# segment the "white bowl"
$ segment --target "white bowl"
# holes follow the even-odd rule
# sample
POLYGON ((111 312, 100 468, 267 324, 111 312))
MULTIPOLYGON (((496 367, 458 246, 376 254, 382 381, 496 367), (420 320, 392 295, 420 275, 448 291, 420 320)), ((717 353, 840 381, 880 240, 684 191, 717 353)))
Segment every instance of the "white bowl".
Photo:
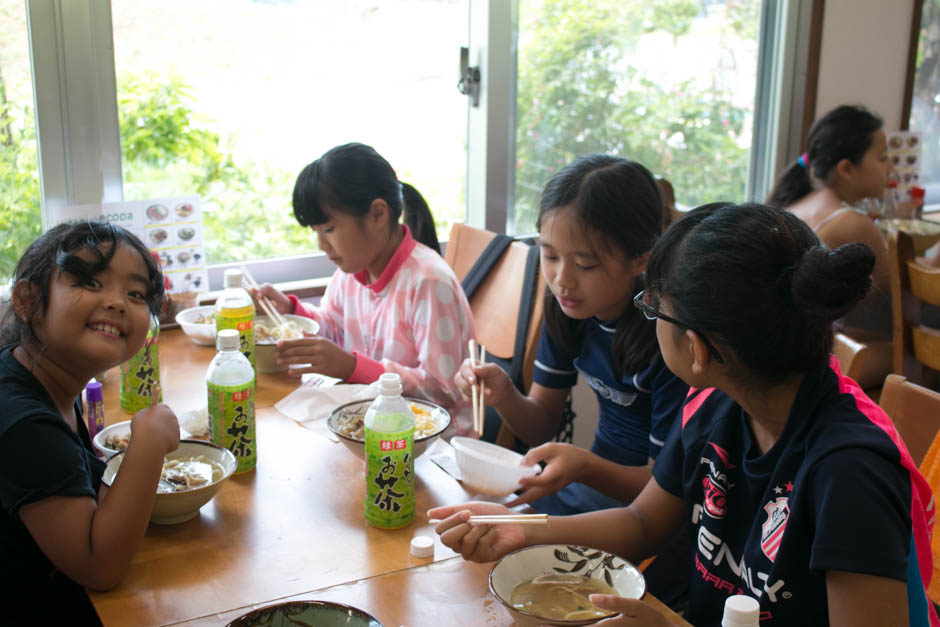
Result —
MULTIPOLYGON (((365 459, 365 450, 364 441, 345 434, 340 431, 339 424, 344 420, 352 420, 363 417, 374 399, 364 399, 343 404, 331 411, 327 418, 327 425, 331 432, 335 434, 346 447, 362 459, 365 459)), ((451 417, 448 411, 442 407, 431 402, 410 398, 404 400, 429 412, 436 425, 433 433, 414 439, 414 457, 416 458, 425 452, 428 448, 450 424, 451 417)))
MULTIPOLYGON (((201 455, 221 465, 224 473, 221 478, 207 485, 192 489, 177 492, 156 494, 150 521, 157 524, 175 524, 189 520, 197 516, 200 508, 215 496, 224 481, 234 473, 237 465, 236 458, 229 450, 211 443, 197 440, 182 440, 177 449, 167 455, 166 459, 186 458, 201 455)), ((119 469, 125 453, 119 453, 109 458, 101 482, 110 488, 119 469)))
POLYGON ((179 312, 175 317, 176 322, 178 323, 186 335, 197 345, 215 346, 216 340, 216 326, 213 317, 215 308, 211 305, 190 308, 179 312), (208 318, 212 322, 202 323, 195 322, 200 317, 204 319, 208 318))
POLYGON ((524 466, 520 465, 523 458, 520 454, 492 443, 465 437, 458 436, 451 439, 450 443, 454 449, 457 463, 461 473, 463 484, 468 490, 488 495, 505 496, 520 488, 519 481, 522 477, 533 477, 541 471, 540 466, 524 466))
POLYGON ((510 602, 511 594, 517 586, 538 576, 565 573, 594 577, 603 581, 613 588, 620 597, 635 599, 643 598, 646 589, 644 576, 633 564, 613 554, 597 549, 567 545, 537 545, 520 549, 504 556, 494 565, 489 574, 489 589, 507 609, 520 626, 557 625, 574 627, 598 622, 603 617, 571 620, 547 618, 514 608, 510 602))
MULTIPOLYGON (((275 359, 276 341, 259 342, 255 332, 255 368, 258 373, 271 373, 285 371, 288 367, 278 365, 275 359)), ((300 329, 310 334, 318 334, 319 326, 317 321, 306 317, 288 314, 281 314, 287 320, 296 323, 300 329)), ((256 316, 254 323, 256 328, 259 324, 272 325, 268 316, 256 316)))
MULTIPOLYGON (((126 420, 107 426, 94 436, 93 441, 94 447, 107 458, 124 450, 106 446, 106 440, 112 436, 121 437, 131 434, 131 420, 126 420)), ((180 439, 186 439, 191 438, 192 434, 181 426, 180 429, 180 439)))

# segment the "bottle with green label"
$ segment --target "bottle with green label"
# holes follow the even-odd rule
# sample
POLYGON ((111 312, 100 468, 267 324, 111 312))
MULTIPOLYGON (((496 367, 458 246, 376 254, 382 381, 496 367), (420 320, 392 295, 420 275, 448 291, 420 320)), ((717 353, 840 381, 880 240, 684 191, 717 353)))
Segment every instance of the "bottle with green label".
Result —
POLYGON ((405 526, 413 521, 415 514, 414 465, 414 436, 415 420, 409 405, 401 396, 402 387, 399 375, 394 373, 384 373, 379 378, 379 395, 367 410, 364 420, 366 471, 365 517, 368 523, 378 528, 393 529, 405 526))
POLYGON ((149 329, 144 344, 132 358, 120 366, 121 383, 120 390, 120 405, 123 410, 133 414, 152 405, 151 398, 152 391, 157 391, 158 397, 155 402, 162 402, 162 392, 158 385, 160 380, 158 342, 160 329, 159 322, 155 316, 151 316, 149 329))
POLYGON ((237 459, 236 474, 247 472, 255 467, 257 460, 257 452, 255 434, 255 372, 248 360, 240 351, 239 333, 233 329, 224 329, 217 333, 217 354, 212 361, 207 372, 209 431, 210 441, 231 451, 237 459))
POLYGON ((255 357, 253 327, 255 315, 255 307, 250 295, 243 287, 243 270, 231 268, 224 271, 224 290, 216 302, 215 318, 217 332, 226 329, 234 329, 238 331, 240 340, 240 349, 253 367, 255 366, 255 357))

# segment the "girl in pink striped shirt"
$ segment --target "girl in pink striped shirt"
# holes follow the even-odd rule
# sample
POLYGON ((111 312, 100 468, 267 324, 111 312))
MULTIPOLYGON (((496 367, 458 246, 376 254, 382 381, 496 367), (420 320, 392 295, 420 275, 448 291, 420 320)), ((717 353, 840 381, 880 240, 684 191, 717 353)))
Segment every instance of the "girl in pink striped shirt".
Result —
POLYGON ((372 383, 385 371, 400 374, 405 395, 436 401, 451 412, 460 434, 470 431, 470 414, 452 379, 467 353, 467 343, 474 335, 473 317, 459 281, 439 254, 415 240, 407 226, 398 223, 402 212, 402 186, 390 164, 370 146, 354 143, 337 146, 303 169, 292 192, 295 219, 316 232, 320 249, 338 266, 328 285, 319 307, 312 307, 265 284, 262 291, 280 311, 317 319, 320 329, 318 336, 277 342, 277 360, 280 365, 308 364, 290 370, 296 374, 314 372, 356 383, 372 383))

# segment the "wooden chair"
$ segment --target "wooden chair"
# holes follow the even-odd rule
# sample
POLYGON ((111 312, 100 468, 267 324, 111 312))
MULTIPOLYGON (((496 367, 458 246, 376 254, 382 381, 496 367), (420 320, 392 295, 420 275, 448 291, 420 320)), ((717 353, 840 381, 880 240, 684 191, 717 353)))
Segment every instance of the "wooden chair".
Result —
POLYGON ((914 244, 910 236, 902 232, 888 233, 891 291, 893 314, 893 372, 907 378, 913 382, 932 387, 936 387, 936 375, 940 368, 940 329, 922 325, 921 314, 925 304, 940 306, 940 268, 931 268, 918 263, 915 258, 914 244))
MULTIPOLYGON (((474 317, 477 341, 485 346, 488 354, 507 360, 512 360, 516 341, 517 320, 522 300, 525 268, 530 245, 520 241, 514 241, 508 247, 469 300, 470 307, 474 317)), ((495 233, 462 224, 456 224, 452 227, 445 251, 445 259, 455 273, 458 279, 462 281, 491 240, 497 237, 495 233)), ((531 385, 536 351, 542 324, 545 285, 539 273, 535 288, 535 295, 529 322, 523 359, 522 381, 525 392, 531 385)), ((515 438, 506 426, 502 424, 496 443, 509 448, 515 448, 515 438)))
POLYGON ((893 343, 889 341, 870 340, 864 342, 843 333, 839 332, 834 334, 833 351, 844 374, 857 382, 870 397, 877 402, 879 391, 886 377, 891 371, 893 343))
POLYGON ((893 374, 886 378, 882 390, 879 405, 892 420, 899 434, 906 445, 915 463, 920 465, 932 442, 940 430, 940 393, 911 382, 901 376, 893 374))

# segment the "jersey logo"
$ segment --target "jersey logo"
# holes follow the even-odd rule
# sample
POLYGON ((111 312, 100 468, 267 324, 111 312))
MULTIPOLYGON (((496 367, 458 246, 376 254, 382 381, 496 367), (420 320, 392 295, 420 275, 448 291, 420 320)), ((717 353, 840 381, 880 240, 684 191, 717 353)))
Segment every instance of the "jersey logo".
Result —
POLYGON ((764 507, 767 517, 762 526, 761 540, 760 545, 763 552, 772 563, 775 559, 786 525, 789 513, 788 497, 779 497, 767 503, 764 507))
POLYGON ((704 490, 704 507, 707 514, 714 518, 719 519, 724 518, 727 512, 727 496, 724 488, 713 480, 710 476, 705 476, 702 481, 704 490))
POLYGON ((733 469, 737 466, 730 462, 730 456, 728 452, 721 447, 710 441, 709 440, 708 445, 712 447, 718 455, 727 470, 733 469))
POLYGON ((625 407, 632 405, 638 395, 634 392, 628 392, 615 389, 606 385, 603 381, 580 370, 586 381, 596 392, 601 397, 609 400, 617 405, 625 407))

